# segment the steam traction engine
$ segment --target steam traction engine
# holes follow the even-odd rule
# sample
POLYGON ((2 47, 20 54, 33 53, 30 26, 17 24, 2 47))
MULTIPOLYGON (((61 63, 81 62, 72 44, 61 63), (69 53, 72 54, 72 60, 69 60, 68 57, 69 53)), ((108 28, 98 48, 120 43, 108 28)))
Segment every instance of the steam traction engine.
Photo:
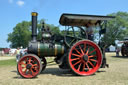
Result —
POLYGON ((104 33, 106 29, 104 27, 104 30, 102 25, 105 25, 107 20, 109 20, 114 17, 106 16, 87 15, 71 14, 63 14, 60 19, 60 21, 59 21, 61 25, 65 26, 65 28, 64 35, 54 34, 53 36, 52 34, 50 30, 50 29, 45 27, 43 23, 42 28, 42 38, 41 40, 37 40, 37 15, 39 15, 35 12, 33 12, 32 15, 32 39, 29 43, 27 54, 22 57, 19 61, 17 65, 17 69, 19 73, 22 77, 28 78, 32 78, 37 76, 39 73, 45 69, 47 63, 45 57, 55 57, 55 61, 59 66, 59 68, 66 69, 71 69, 75 74, 80 75, 90 75, 95 73, 100 67, 104 67, 108 64, 106 64, 106 59, 104 55, 102 55, 102 46, 100 40, 97 43, 97 45, 94 41, 90 40, 89 41, 89 37, 86 31, 87 27, 87 24, 89 24, 94 27, 99 26, 100 28, 99 33, 100 35, 104 33))
POLYGON ((121 52, 122 56, 128 56, 128 37, 125 37, 124 41, 120 41, 120 43, 124 43, 123 44, 121 48, 121 52))

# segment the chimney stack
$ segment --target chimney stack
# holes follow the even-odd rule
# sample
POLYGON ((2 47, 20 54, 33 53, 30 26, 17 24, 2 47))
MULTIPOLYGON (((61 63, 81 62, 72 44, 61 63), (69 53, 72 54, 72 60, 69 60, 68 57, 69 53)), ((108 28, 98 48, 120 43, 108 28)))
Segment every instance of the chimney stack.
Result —
POLYGON ((32 17, 32 41, 35 42, 37 41, 37 19, 38 13, 37 12, 33 12, 31 13, 32 17))

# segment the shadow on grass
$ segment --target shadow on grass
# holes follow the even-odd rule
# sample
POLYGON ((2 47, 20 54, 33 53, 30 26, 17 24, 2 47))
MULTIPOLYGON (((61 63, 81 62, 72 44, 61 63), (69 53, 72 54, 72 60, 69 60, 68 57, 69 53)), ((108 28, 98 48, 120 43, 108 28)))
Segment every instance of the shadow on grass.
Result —
MULTIPOLYGON (((63 77, 84 77, 86 76, 81 76, 74 74, 70 69, 66 69, 52 68, 46 68, 43 72, 39 73, 42 75, 43 74, 49 74, 63 77)), ((91 76, 95 75, 94 73, 93 75, 89 75, 91 76)))
MULTIPOLYGON (((87 76, 83 76, 75 75, 71 70, 67 69, 51 68, 46 68, 44 71, 39 74, 40 75, 47 74, 59 76, 64 77, 89 77, 87 76)), ((16 73, 18 75, 12 78, 16 79, 27 79, 22 77, 16 72, 18 71, 10 71, 16 73)), ((88 76, 92 76, 97 75, 95 73, 91 75, 88 76)), ((38 78, 38 74, 37 77, 31 79, 37 79, 38 78)), ((103 71, 97 71, 98 73, 101 72, 105 72, 103 71)))
POLYGON ((14 71, 10 71, 16 73, 18 72, 16 71, 15 69, 14 71))
POLYGON ((70 77, 74 76, 71 70, 67 69, 63 69, 55 68, 46 68, 45 70, 40 73, 41 74, 49 74, 59 76, 67 76, 69 77, 72 76, 70 77))
POLYGON ((37 79, 39 77, 29 78, 24 78, 20 76, 16 76, 12 78, 15 79, 26 79, 24 80, 29 79, 37 79))
POLYGON ((101 70, 99 71, 98 69, 97 73, 107 72, 105 70, 101 70))
POLYGON ((128 56, 112 56, 110 57, 117 58, 124 58, 128 59, 128 56))

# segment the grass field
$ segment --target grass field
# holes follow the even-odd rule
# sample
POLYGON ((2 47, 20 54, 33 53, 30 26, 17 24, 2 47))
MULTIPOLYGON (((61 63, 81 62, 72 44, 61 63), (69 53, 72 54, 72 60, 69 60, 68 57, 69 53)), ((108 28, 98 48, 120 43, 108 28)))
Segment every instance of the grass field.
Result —
POLYGON ((14 59, 12 60, 0 61, 0 85, 128 85, 128 57, 120 57, 122 56, 117 57, 116 58, 115 53, 108 53, 106 54, 107 58, 107 63, 109 64, 109 68, 102 68, 97 72, 93 75, 89 76, 76 76, 72 75, 72 73, 66 70, 63 70, 59 69, 57 65, 48 65, 44 72, 41 73, 37 78, 31 79, 24 79, 17 75, 16 64, 14 59))
POLYGON ((4 60, 0 61, 0 66, 16 66, 16 60, 14 59, 10 59, 8 60, 4 60))

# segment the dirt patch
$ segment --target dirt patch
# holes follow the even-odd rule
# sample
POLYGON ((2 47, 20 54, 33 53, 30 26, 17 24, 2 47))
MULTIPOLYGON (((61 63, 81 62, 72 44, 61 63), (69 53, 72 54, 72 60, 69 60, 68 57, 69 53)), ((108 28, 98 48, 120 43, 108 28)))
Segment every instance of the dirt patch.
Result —
POLYGON ((11 59, 15 59, 15 57, 0 57, 0 60, 6 60, 11 59))

